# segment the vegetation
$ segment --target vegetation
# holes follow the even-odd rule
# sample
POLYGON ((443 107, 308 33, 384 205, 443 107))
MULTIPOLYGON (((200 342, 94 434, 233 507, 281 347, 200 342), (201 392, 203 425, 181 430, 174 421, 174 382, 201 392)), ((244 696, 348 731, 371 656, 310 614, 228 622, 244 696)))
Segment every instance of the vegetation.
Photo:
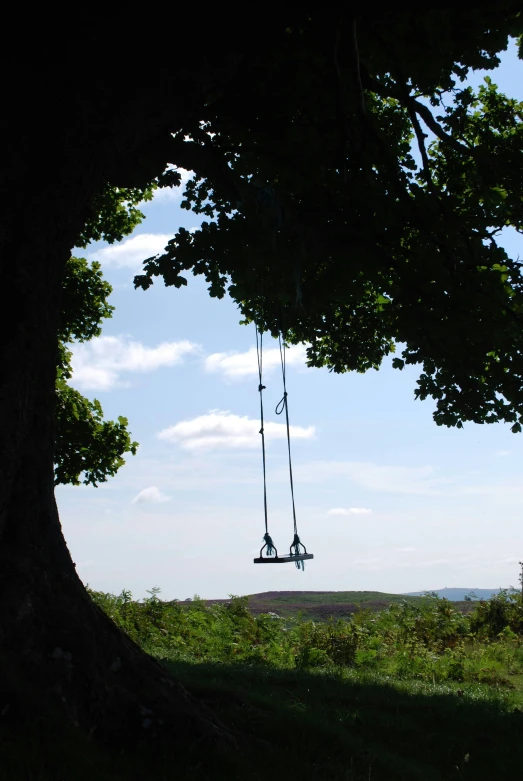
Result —
MULTIPOLYGON (((249 595, 248 600, 249 611, 255 615, 271 612, 275 612, 283 616, 295 616, 299 614, 304 618, 309 618, 316 621, 323 621, 329 618, 348 618, 360 609, 364 608, 374 611, 379 611, 385 609, 391 604, 409 603, 416 604, 421 601, 419 597, 368 591, 331 592, 311 591, 279 591, 275 592, 265 592, 249 595)), ((214 600, 211 602, 222 602, 226 600, 214 600)))
MULTIPOLYGON (((70 343, 88 341, 100 335, 103 320, 111 318, 114 307, 107 302, 113 288, 103 277, 100 263, 73 256, 68 260, 62 285, 62 297, 60 318, 55 413, 56 427, 54 457, 55 484, 90 484, 94 486, 112 476, 126 463, 123 456, 127 453, 136 454, 138 443, 131 440, 127 418, 119 416, 117 421, 104 421, 102 407, 97 399, 89 400, 69 384, 72 374, 70 343)), ((157 183, 153 182, 144 188, 121 188, 108 186, 92 200, 85 225, 75 243, 77 247, 85 249, 92 241, 103 240, 111 244, 127 236, 142 222, 144 215, 138 208, 141 203, 151 200, 157 183)))
POLYGON ((523 684, 523 607, 519 593, 504 591, 489 601, 477 603, 471 613, 464 614, 447 600, 430 597, 399 601, 378 613, 363 608, 349 620, 340 619, 316 622, 298 617, 281 617, 274 613, 254 615, 249 610, 247 597, 234 597, 227 603, 206 605, 198 596, 191 602, 162 602, 156 589, 152 589, 150 597, 142 602, 134 602, 128 590, 117 596, 92 591, 93 599, 121 628, 150 654, 159 658, 192 663, 253 664, 283 669, 346 669, 376 673, 402 680, 416 679, 434 683, 486 683, 512 691, 520 676, 523 684))
POLYGON ((336 372, 374 370, 401 345, 391 364, 399 370, 409 363, 421 367, 415 395, 436 400, 435 422, 439 425, 462 427, 467 420, 479 423, 508 422, 516 433, 523 422, 523 289, 519 259, 508 257, 498 238, 507 225, 521 232, 523 104, 499 92, 491 77, 476 91, 462 83, 473 68, 495 69, 510 36, 523 34, 521 15, 496 19, 482 8, 490 22, 480 31, 467 13, 465 42, 453 27, 458 18, 450 11, 385 15, 388 20, 346 19, 324 39, 323 14, 311 13, 285 29, 272 59, 253 62, 249 90, 240 78, 193 122, 174 133, 169 162, 196 170, 196 178, 188 183, 182 206, 209 217, 193 234, 182 228, 158 256, 147 259, 134 284, 147 290, 157 276, 175 288, 185 284, 187 271, 206 276, 211 296, 223 297, 227 292, 238 304, 245 318, 274 333, 283 332, 289 343, 306 343, 309 366, 325 366, 336 372), (265 95, 271 95, 271 106, 263 110, 265 95))
MULTIPOLYGON (((247 598, 232 598, 229 603, 208 606, 196 597, 191 603, 161 602, 157 589, 152 589, 148 598, 139 604, 125 591, 118 596, 91 591, 94 601, 149 653, 155 655, 189 691, 211 708, 233 740, 232 745, 210 745, 202 753, 199 740, 185 746, 182 755, 176 746, 121 743, 105 746, 88 744, 78 731, 70 732, 56 716, 42 728, 49 741, 33 740, 34 728, 29 725, 23 749, 17 739, 0 738, 5 770, 10 781, 33 777, 43 780, 87 781, 95 775, 103 781, 130 781, 150 776, 166 781, 185 779, 263 779, 286 778, 364 781, 438 781, 455 778, 473 781, 517 777, 523 758, 520 736, 523 720, 523 610, 520 596, 510 591, 475 606, 473 614, 463 615, 448 601, 431 598, 394 604, 378 614, 363 610, 350 621, 311 622, 269 614, 254 616, 249 612, 247 598)), ((142 710, 142 733, 150 730, 148 710, 142 710)))
MULTIPOLYGON (((67 264, 63 290, 56 385, 56 428, 54 457, 55 467, 55 484, 79 484, 82 475, 84 484, 97 485, 116 473, 125 462, 123 456, 129 452, 135 455, 139 443, 132 440, 127 428, 129 422, 121 415, 117 421, 104 421, 102 407, 97 399, 89 400, 69 384, 73 374, 71 363, 72 354, 69 348, 72 342, 85 342, 101 334, 101 324, 103 320, 111 317, 114 309, 107 300, 112 291, 111 285, 103 279, 100 263, 90 263, 83 258, 71 257, 67 264)), ((115 237, 120 237, 120 231, 132 230, 138 220, 138 215, 119 225, 120 230, 115 237)))
MULTIPOLYGON (((202 690, 192 699, 92 603, 78 577, 63 537, 54 498, 54 480, 95 482, 114 472, 131 446, 122 421, 104 432, 101 411, 59 386, 65 419, 83 421, 74 431, 61 423, 64 436, 56 449, 57 351, 64 323, 62 287, 73 248, 94 239, 118 240, 140 219, 138 203, 156 185, 179 183, 178 166, 196 172, 183 204, 209 219, 194 235, 180 230, 161 256, 147 261, 135 284, 147 288, 157 276, 174 287, 184 284, 186 271, 205 274, 212 295, 231 294, 246 317, 294 342, 308 343, 310 364, 342 371, 376 368, 401 345, 393 365, 419 364, 418 398, 433 397, 439 425, 505 421, 518 433, 523 422, 523 290, 519 263, 499 246, 499 232, 507 226, 521 231, 522 107, 488 81, 474 93, 461 82, 473 68, 494 69, 510 38, 523 34, 520 2, 501 2, 480 7, 395 11, 286 8, 257 17, 216 10, 188 17, 193 35, 179 33, 179 11, 174 7, 144 16, 122 36, 121 20, 86 15, 80 26, 55 25, 53 18, 12 39, 12 59, 26 64, 6 81, 0 140, 9 153, 3 164, 0 312, 0 573, 0 724, 12 735, 24 736, 18 765, 31 758, 27 724, 47 737, 72 731, 87 746, 93 736, 114 746, 119 764, 126 744, 136 746, 157 735, 172 743, 177 761, 203 762, 202 735, 225 748, 231 729, 222 730, 212 712, 223 713, 227 724, 265 735, 269 745, 252 749, 257 775, 296 775, 321 777, 419 777, 473 774, 466 749, 481 713, 491 735, 512 741, 508 757, 486 756, 487 741, 478 744, 479 774, 488 768, 492 777, 514 777, 518 751, 503 699, 477 710, 448 711, 453 732, 437 732, 427 692, 407 707, 411 726, 401 730, 403 705, 382 686, 373 700, 374 682, 360 691, 371 711, 361 734, 351 681, 339 677, 374 659, 378 670, 400 669, 399 640, 393 629, 387 655, 372 645, 372 631, 360 638, 355 624, 333 629, 297 626, 303 671, 315 660, 321 679, 297 700, 283 692, 303 687, 309 673, 292 669, 292 648, 272 640, 270 619, 246 626, 245 632, 267 634, 260 654, 284 654, 275 673, 251 663, 242 679, 253 691, 231 717, 223 696, 210 712, 202 690), (429 721, 433 762, 420 758, 429 721), (343 666, 328 649, 329 631, 340 643, 343 666), (395 746, 403 746, 403 764, 395 763, 395 746), (371 762, 376 743, 381 759, 371 762)), ((471 644, 456 631, 456 645, 419 635, 405 657, 423 686, 432 686, 429 673, 449 681, 449 653, 466 676, 479 675, 471 644)), ((498 659, 481 656, 497 685, 510 675, 498 659)), ((57 777, 51 762, 24 770, 23 778, 57 777)), ((229 776, 253 777, 237 750, 229 776)), ((171 634, 153 622, 145 648, 171 634)), ((167 770, 144 765, 140 776, 166 777, 167 770)), ((183 663, 205 680, 204 665, 175 662, 181 678, 183 663)), ((499 653, 501 639, 489 639, 482 654, 499 653)), ((400 616, 410 633, 418 617, 400 616)), ((454 638, 449 618, 439 618, 454 638)))

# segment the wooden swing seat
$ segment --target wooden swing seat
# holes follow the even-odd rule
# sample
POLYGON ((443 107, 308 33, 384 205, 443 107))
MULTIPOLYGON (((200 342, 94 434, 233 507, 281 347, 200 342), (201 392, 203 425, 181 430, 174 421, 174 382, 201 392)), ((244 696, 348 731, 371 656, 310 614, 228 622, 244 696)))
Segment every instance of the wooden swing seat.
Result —
POLYGON ((285 554, 281 556, 261 556, 253 559, 255 564, 266 564, 273 563, 277 564, 295 562, 313 559, 315 555, 306 553, 299 554, 285 554))

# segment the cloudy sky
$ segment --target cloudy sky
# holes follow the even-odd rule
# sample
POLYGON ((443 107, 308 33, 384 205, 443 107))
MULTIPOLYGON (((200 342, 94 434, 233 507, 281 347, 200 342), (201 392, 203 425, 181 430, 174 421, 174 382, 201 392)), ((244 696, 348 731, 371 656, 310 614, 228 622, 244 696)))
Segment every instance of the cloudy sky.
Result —
MULTIPOLYGON (((161 250, 179 227, 194 228, 200 219, 179 208, 181 190, 160 191, 143 209, 148 217, 132 236, 116 246, 94 245, 83 255, 100 262, 114 290, 111 300, 116 310, 100 338, 74 348, 74 385, 88 396, 100 399, 107 417, 127 416, 140 448, 116 477, 99 487, 59 487, 57 494, 63 529, 81 578, 95 589, 119 593, 124 587, 140 598, 156 584, 165 598, 216 597, 272 590, 377 590, 395 592, 457 586, 485 588, 517 584, 518 561, 523 558, 522 502, 523 439, 503 426, 466 425, 463 431, 438 428, 432 421, 432 402, 414 402, 415 370, 394 371, 387 363, 378 373, 339 376, 304 366, 304 350, 296 346, 287 353, 287 371, 299 535, 316 558, 300 573, 291 565, 263 567, 251 563, 261 544, 264 527, 254 328, 239 325, 239 312, 231 300, 210 300, 201 278, 190 279, 186 289, 167 289, 159 281, 147 292, 133 290, 132 279, 142 260, 161 250)), ((276 544, 284 550, 292 541, 292 518, 283 422, 273 411, 282 394, 278 346, 269 342, 265 352, 269 526, 276 544)), ((493 79, 509 94, 522 99, 522 65, 511 48, 493 79)), ((508 233, 504 243, 513 255, 523 255, 522 238, 508 233)))

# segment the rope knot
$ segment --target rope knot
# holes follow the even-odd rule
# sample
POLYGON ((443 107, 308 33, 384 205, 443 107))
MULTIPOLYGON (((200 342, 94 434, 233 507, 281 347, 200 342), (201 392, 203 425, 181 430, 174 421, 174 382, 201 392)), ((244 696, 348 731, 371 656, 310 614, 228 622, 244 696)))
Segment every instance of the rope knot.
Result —
POLYGON ((267 550, 267 555, 272 556, 270 555, 276 554, 277 556, 277 551, 271 537, 267 531, 264 535, 263 540, 266 546, 267 550))
MULTIPOLYGON (((300 547, 304 547, 301 542, 297 532, 295 532, 293 542, 291 546, 291 552, 294 548, 294 554, 299 556, 300 552, 300 547)), ((304 563, 301 559, 301 561, 295 561, 295 566, 296 564, 297 569, 304 571, 304 563)))
POLYGON ((299 553, 299 547, 302 545, 299 537, 297 533, 295 533, 294 536, 293 542, 291 546, 291 547, 296 549, 296 553, 299 553))

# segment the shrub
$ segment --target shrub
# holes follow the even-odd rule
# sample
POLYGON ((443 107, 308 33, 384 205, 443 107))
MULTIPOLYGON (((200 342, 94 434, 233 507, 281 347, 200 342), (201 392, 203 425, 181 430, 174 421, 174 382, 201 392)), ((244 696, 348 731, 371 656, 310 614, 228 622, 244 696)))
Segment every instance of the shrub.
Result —
POLYGON ((523 610, 520 596, 511 592, 502 592, 487 602, 478 602, 473 613, 464 616, 450 601, 429 596, 416 605, 405 602, 393 605, 379 613, 361 611, 348 620, 304 621, 300 618, 282 619, 271 613, 253 616, 248 607, 248 598, 232 596, 229 602, 208 605, 197 596, 189 602, 161 601, 158 588, 153 588, 142 602, 133 601, 130 591, 123 591, 119 596, 91 591, 92 598, 115 622, 149 653, 159 658, 191 662, 237 663, 285 668, 355 668, 383 673, 405 679, 419 679, 434 682, 484 682, 495 686, 510 685, 510 676, 523 672, 523 610))

